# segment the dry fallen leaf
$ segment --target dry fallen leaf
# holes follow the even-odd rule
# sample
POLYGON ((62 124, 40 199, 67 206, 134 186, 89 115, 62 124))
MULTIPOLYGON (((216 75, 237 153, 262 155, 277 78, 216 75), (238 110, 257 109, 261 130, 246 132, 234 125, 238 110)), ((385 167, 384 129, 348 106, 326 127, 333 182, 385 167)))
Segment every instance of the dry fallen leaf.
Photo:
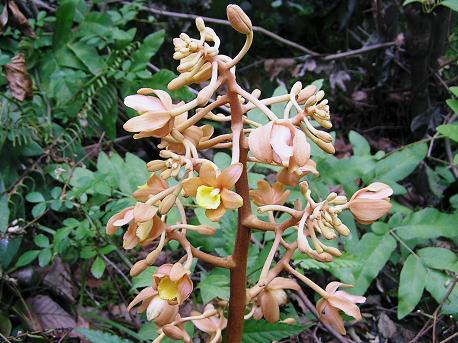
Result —
POLYGON ((294 76, 297 72, 298 68, 297 67, 297 62, 292 58, 280 58, 276 59, 269 59, 265 60, 264 65, 265 70, 269 73, 270 77, 270 81, 276 78, 281 72, 286 71, 286 70, 291 72, 294 76))
POLYGON ((29 22, 25 16, 20 10, 16 4, 13 0, 7 0, 6 4, 0 17, 0 35, 3 33, 8 22, 10 22, 11 25, 16 26, 26 35, 34 39, 36 36, 29 22))
POLYGON ((43 330, 49 329, 53 329, 74 328, 77 324, 74 318, 69 314, 58 304, 48 296, 44 295, 37 295, 27 299, 27 302, 30 306, 34 314, 37 318, 43 330))
POLYGON ((51 287, 54 292, 72 302, 75 302, 75 296, 78 293, 72 281, 70 269, 68 265, 63 263, 61 259, 58 256, 44 278, 43 282, 46 286, 51 287))
POLYGON ((14 98, 18 99, 19 101, 23 101, 24 99, 32 96, 32 82, 29 74, 28 74, 25 60, 25 56, 22 52, 13 57, 10 63, 5 65, 5 72, 6 76, 9 86, 11 92, 14 98))

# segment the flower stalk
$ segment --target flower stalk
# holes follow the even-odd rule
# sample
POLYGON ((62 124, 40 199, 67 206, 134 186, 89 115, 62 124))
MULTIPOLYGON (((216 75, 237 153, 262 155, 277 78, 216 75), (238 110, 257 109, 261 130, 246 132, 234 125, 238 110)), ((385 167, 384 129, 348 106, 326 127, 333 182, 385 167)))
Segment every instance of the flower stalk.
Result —
MULTIPOLYGON (((324 289, 294 267, 293 255, 300 252, 318 261, 329 262, 342 254, 336 247, 326 245, 326 241, 349 235, 350 231, 339 218, 341 211, 350 210, 359 223, 370 224, 390 211, 389 197, 393 192, 386 184, 376 182, 356 192, 351 198, 331 192, 323 201, 315 200, 306 180, 300 181, 309 174, 318 175, 317 165, 312 159, 309 140, 328 153, 335 153, 332 135, 316 127, 331 128, 328 100, 324 98, 324 92, 311 85, 305 87, 297 81, 288 94, 262 99, 260 90, 246 91, 236 81, 236 66, 249 50, 253 40, 252 22, 238 5, 229 5, 226 12, 234 29, 245 36, 245 44, 234 58, 219 53, 221 42, 214 30, 206 26, 201 17, 195 21, 199 39, 192 38, 184 33, 174 40, 175 51, 173 58, 179 61, 178 75, 167 87, 173 91, 189 84, 208 82, 193 101, 174 104, 168 92, 144 88, 125 99, 125 105, 137 111, 139 115, 125 122, 124 129, 133 133, 135 139, 150 138, 159 139, 160 159, 148 162, 147 167, 152 174, 146 183, 133 193, 136 203, 111 217, 107 224, 107 234, 114 235, 121 227, 126 227, 123 237, 124 249, 148 248, 150 252, 132 266, 131 276, 138 275, 156 262, 169 241, 176 241, 185 253, 174 263, 165 263, 158 267, 149 286, 142 290, 129 305, 129 310, 134 307, 159 327, 157 343, 167 337, 186 342, 192 341, 182 324, 191 322, 208 336, 207 342, 218 343, 225 337, 226 342, 238 343, 242 340, 244 321, 253 318, 257 320, 263 318, 272 323, 279 322, 281 307, 289 300, 286 291, 302 291, 296 279, 321 296, 317 309, 324 321, 344 334, 344 322, 339 316, 340 310, 359 320, 361 315, 356 304, 364 302, 364 297, 354 297, 336 288, 349 286, 333 281, 324 289), (194 287, 191 277, 194 259, 214 266, 230 270, 230 301, 217 300, 205 305, 203 312, 192 311, 191 316, 182 318, 179 313, 180 306, 191 301, 194 287), (228 211, 237 210, 237 226, 232 256, 217 256, 193 246, 190 231, 210 239, 217 229, 202 223, 195 225, 188 223, 187 213, 195 207, 202 208, 210 221, 218 222, 228 211), (275 237, 257 281, 247 285, 247 261, 253 230, 275 233, 275 237), (247 162, 281 167, 274 185, 263 179, 257 183, 257 189, 249 189, 247 162), (222 170, 201 152, 206 149, 231 149, 231 165, 222 170), (215 129, 211 124, 198 125, 203 119, 219 123, 230 123, 230 132, 214 136, 215 129), (258 108, 270 122, 263 125, 247 117, 247 111, 258 108), (291 201, 292 190, 287 188, 299 186, 301 196, 291 201), (276 113, 268 106, 285 103, 281 113, 276 113), (179 211, 178 219, 171 223, 171 209, 179 211), (228 114, 216 113, 223 106, 228 114), (286 221, 279 218, 281 214, 288 214, 286 221), (223 94, 210 101, 217 91, 223 94), (283 237, 287 229, 294 235, 283 237), (266 219, 257 215, 267 213, 266 219), (258 208, 252 212, 252 203, 258 208), (284 251, 278 259, 276 254, 284 251), (227 309, 228 319, 223 315, 227 309)), ((294 322, 289 318, 284 323, 294 322)))

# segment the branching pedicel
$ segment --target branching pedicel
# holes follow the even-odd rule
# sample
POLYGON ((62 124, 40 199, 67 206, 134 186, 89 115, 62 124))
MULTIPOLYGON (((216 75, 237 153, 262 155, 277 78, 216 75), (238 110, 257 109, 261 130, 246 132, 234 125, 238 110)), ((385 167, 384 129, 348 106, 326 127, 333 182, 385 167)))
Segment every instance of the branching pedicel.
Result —
POLYGON ((139 115, 127 121, 123 127, 137 138, 160 137, 161 159, 148 162, 148 169, 152 174, 146 185, 140 187, 133 195, 138 201, 135 206, 127 208, 110 219, 107 225, 108 234, 114 234, 118 228, 128 224, 123 243, 125 249, 148 245, 157 240, 157 247, 131 268, 131 276, 137 275, 154 263, 168 241, 177 240, 187 254, 174 264, 164 264, 157 269, 151 286, 142 290, 129 305, 129 309, 138 305, 137 312, 146 311, 147 319, 155 322, 160 328, 159 342, 166 336, 188 342, 192 342, 182 325, 191 320, 196 327, 207 333, 209 342, 220 342, 225 328, 228 343, 241 342, 244 318, 264 318, 270 322, 280 321, 279 307, 287 302, 285 289, 300 290, 297 278, 323 298, 316 304, 321 319, 345 335, 344 323, 339 314, 340 310, 357 319, 362 318, 359 309, 355 304, 365 302, 365 297, 351 295, 338 289, 352 286, 333 281, 324 289, 289 265, 293 254, 298 250, 319 261, 328 262, 342 254, 337 248, 325 245, 319 238, 334 239, 339 235, 347 236, 351 232, 339 219, 340 212, 349 209, 358 222, 366 224, 376 220, 388 212, 391 206, 388 200, 393 191, 384 183, 374 183, 355 193, 351 199, 331 192, 324 201, 314 201, 306 181, 299 183, 303 198, 296 199, 292 208, 285 206, 290 192, 284 185, 297 186, 302 177, 310 173, 318 174, 315 163, 310 158, 309 139, 327 153, 335 153, 330 134, 313 127, 312 120, 328 130, 331 126, 328 102, 324 97, 324 92, 311 85, 303 88, 300 82, 295 83, 289 94, 263 99, 259 90, 248 93, 237 84, 235 73, 237 64, 249 50, 253 37, 251 20, 237 5, 229 5, 227 9, 228 18, 234 29, 246 36, 245 44, 236 57, 232 58, 219 53, 220 40, 214 31, 205 25, 201 17, 195 21, 201 39, 194 39, 183 33, 173 41, 175 46, 174 59, 181 61, 178 70, 181 74, 168 85, 169 89, 174 90, 189 84, 210 81, 191 102, 174 104, 167 92, 145 88, 125 99, 125 105, 137 111, 139 115), (238 209, 238 225, 235 246, 232 256, 225 258, 203 252, 191 245, 186 234, 190 229, 204 235, 212 235, 216 231, 212 227, 188 224, 181 196, 192 198, 197 205, 205 209, 208 218, 216 222, 229 210, 238 209), (190 317, 180 317, 179 306, 188 299, 193 290, 190 270, 193 258, 231 270, 231 290, 229 303, 223 301, 206 305, 202 313, 194 311, 190 317), (261 272, 258 282, 250 288, 246 288, 246 266, 251 230, 271 231, 275 233, 274 243, 261 272), (249 161, 258 164, 268 164, 283 167, 273 187, 267 181, 260 181, 256 190, 249 191, 247 179, 247 165, 249 161), (221 171, 213 162, 200 156, 199 150, 210 149, 232 149, 232 165, 221 171), (201 119, 231 123, 231 133, 214 136, 214 128, 210 125, 196 126, 201 119), (263 125, 247 118, 246 112, 254 108, 261 110, 269 120, 269 124, 263 125), (181 220, 171 227, 165 223, 166 216, 175 205, 181 215, 181 220), (251 210, 250 197, 261 213, 269 213, 269 222, 259 219, 251 210), (297 230, 297 239, 292 242, 285 241, 282 236, 289 227, 297 230), (284 113, 273 113, 269 105, 285 102, 284 113), (214 113, 221 105, 229 105, 231 115, 214 113), (288 214, 288 220, 278 223, 275 215, 281 212, 288 214), (275 264, 275 256, 280 246, 284 247, 285 253, 275 264), (211 97, 219 89, 227 92, 209 103, 211 97), (173 178, 179 181, 170 187, 167 180, 173 178), (283 272, 293 278, 278 276, 283 272), (188 118, 188 113, 195 109, 194 115, 188 118))

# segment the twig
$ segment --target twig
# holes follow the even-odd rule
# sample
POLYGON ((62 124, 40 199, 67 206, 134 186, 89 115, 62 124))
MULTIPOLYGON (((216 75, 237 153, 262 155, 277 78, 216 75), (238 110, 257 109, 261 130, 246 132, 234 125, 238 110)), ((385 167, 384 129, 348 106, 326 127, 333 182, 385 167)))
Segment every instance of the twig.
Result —
POLYGON ((111 266, 116 270, 118 274, 122 276, 122 277, 131 288, 133 285, 131 281, 127 277, 120 269, 120 268, 107 257, 104 255, 102 255, 102 258, 111 266))
POLYGON ((444 343, 449 341, 458 336, 458 332, 456 332, 447 338, 439 342, 440 343, 444 343))
POLYGON ((342 335, 329 325, 321 320, 317 311, 314 305, 313 304, 302 290, 300 290, 297 294, 296 299, 301 301, 304 305, 319 321, 329 332, 331 334, 340 342, 343 343, 353 343, 353 341, 342 336, 342 335))
MULTIPOLYGON (((357 49, 339 53, 329 54, 324 54, 311 50, 304 46, 290 40, 284 38, 260 26, 253 26, 253 31, 259 32, 279 42, 306 53, 308 55, 327 61, 351 57, 369 52, 375 50, 396 45, 396 41, 375 44, 357 49)), ((226 20, 196 15, 192 14, 169 11, 158 9, 156 8, 143 6, 141 9, 159 15, 194 20, 200 16, 204 21, 222 25, 231 26, 230 22, 226 20)), ((123 1, 123 5, 129 2, 123 1)))
POLYGON ((428 332, 431 327, 433 328, 433 342, 435 342, 435 329, 437 318, 438 315, 443 305, 450 295, 456 285, 458 281, 458 274, 455 274, 455 276, 453 282, 442 299, 437 307, 433 313, 433 323, 431 326, 430 323, 432 319, 428 319, 428 321, 427 321, 419 332, 409 343, 413 343, 418 341, 422 336, 428 332))
MULTIPOLYGON (((189 19, 194 20, 200 16, 204 21, 212 23, 224 25, 229 26, 231 25, 229 21, 220 19, 201 16, 196 15, 163 10, 151 7, 142 6, 141 9, 155 14, 160 15, 185 19, 189 19)), ((293 47, 306 53, 313 56, 319 56, 320 54, 305 47, 299 44, 284 38, 262 27, 258 26, 253 26, 253 30, 264 34, 286 45, 293 47)), ((122 4, 127 4, 129 3, 123 0, 122 4)))

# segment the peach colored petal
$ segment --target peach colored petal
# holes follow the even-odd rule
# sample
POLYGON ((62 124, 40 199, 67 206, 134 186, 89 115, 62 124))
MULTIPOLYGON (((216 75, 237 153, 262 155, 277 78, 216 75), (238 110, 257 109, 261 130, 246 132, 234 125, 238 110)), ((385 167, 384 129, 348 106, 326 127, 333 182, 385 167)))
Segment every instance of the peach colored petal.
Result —
POLYGON ((292 172, 290 173, 287 168, 283 168, 277 175, 277 179, 280 183, 294 187, 298 185, 300 180, 300 178, 297 174, 292 172))
POLYGON ((330 325, 340 333, 345 336, 346 332, 344 322, 339 313, 338 309, 335 308, 329 305, 328 305, 324 307, 324 315, 319 316, 323 321, 324 322, 330 325))
POLYGON ((361 222, 372 222, 380 218, 390 211, 392 206, 389 201, 385 200, 380 200, 364 199, 356 198, 350 202, 349 208, 357 220, 361 222))
POLYGON ((343 285, 343 283, 335 281, 333 281, 328 284, 325 289, 327 293, 334 294, 341 285, 343 285))
POLYGON ((161 100, 155 97, 142 95, 136 94, 138 95, 130 95, 125 98, 124 103, 127 107, 131 108, 140 113, 144 113, 147 112, 152 111, 156 112, 165 110, 165 108, 161 102, 161 100))
POLYGON ((271 130, 272 130, 273 122, 269 123, 256 129, 250 133, 248 140, 249 148, 252 153, 254 157, 261 161, 267 162, 271 162, 273 159, 273 152, 272 148, 270 144, 271 130))
POLYGON ((124 217, 114 221, 113 225, 119 227, 128 224, 134 217, 134 211, 130 210, 125 212, 124 213, 124 217))
POLYGON ((337 291, 336 293, 335 291, 335 296, 344 298, 345 299, 352 302, 353 303, 363 303, 366 301, 366 297, 354 295, 348 293, 344 291, 337 291))
POLYGON ((180 303, 180 304, 189 297, 193 290, 193 285, 192 281, 189 276, 189 275, 186 274, 178 283, 179 293, 178 303, 180 303))
POLYGON ((165 108, 169 110, 171 109, 173 104, 170 95, 166 92, 162 90, 152 90, 154 94, 158 97, 165 108))
POLYGON ((159 266, 154 275, 154 277, 160 277, 167 276, 169 275, 171 270, 173 266, 173 264, 167 263, 165 264, 161 264, 163 265, 159 266))
POLYGON ((222 202, 219 207, 216 209, 208 209, 205 211, 206 215, 209 219, 213 221, 217 221, 223 217, 226 211, 226 209, 223 204, 222 202))
POLYGON ((330 305, 343 311, 348 315, 353 317, 358 320, 362 319, 361 318, 361 314, 359 308, 352 302, 344 298, 336 296, 329 296, 327 299, 330 305))
POLYGON ((205 125, 201 126, 201 127, 203 134, 203 136, 201 140, 202 141, 208 140, 213 134, 214 132, 214 127, 211 125, 205 125))
POLYGON ((187 270, 185 269, 181 263, 178 262, 174 264, 170 270, 169 275, 171 281, 175 282, 182 278, 183 276, 187 274, 187 270))
POLYGON ((294 280, 289 278, 279 277, 275 277, 268 285, 269 289, 290 289, 298 291, 301 289, 300 285, 294 280))
POLYGON ((223 188, 231 189, 233 187, 240 177, 242 173, 243 169, 243 165, 241 163, 237 163, 230 166, 223 170, 219 176, 217 177, 217 181, 219 185, 223 188))
POLYGON ((154 321, 159 327, 174 321, 178 313, 179 307, 178 305, 170 305, 170 304, 166 302, 166 304, 163 309, 161 313, 159 315, 154 321))
POLYGON ((205 162, 200 166, 199 176, 203 184, 207 185, 208 186, 217 187, 216 176, 216 171, 214 167, 211 163, 205 162))
POLYGON ((145 222, 151 220, 157 212, 158 208, 145 203, 138 202, 135 206, 133 211, 133 215, 135 219, 136 222, 145 222))
POLYGON ((124 123, 123 127, 126 131, 130 132, 134 132, 153 131, 162 128, 167 125, 168 125, 171 118, 170 114, 167 112, 147 112, 137 116, 130 119, 124 123))
POLYGON ((133 223, 132 222, 129 226, 128 230, 124 233, 123 238, 123 248, 127 250, 132 249, 139 243, 139 239, 136 235, 136 230, 138 226, 137 224, 133 223))
MULTIPOLYGON (((192 320, 193 324, 200 330, 206 333, 210 334, 216 332, 218 328, 209 318, 203 318, 205 319, 196 320, 192 320)), ((193 317, 195 315, 201 315, 201 313, 193 311, 192 313, 193 317)))
POLYGON ((263 318, 263 313, 261 307, 256 307, 255 312, 254 310, 253 317, 254 319, 259 320, 263 318))
POLYGON ((106 230, 107 234, 111 235, 115 233, 116 233, 117 229, 118 229, 118 225, 115 225, 115 221, 116 222, 120 219, 125 217, 126 213, 127 213, 133 209, 133 207, 128 207, 126 208, 120 212, 114 215, 109 219, 107 223, 106 230))
POLYGON ((310 158, 310 146, 308 142, 307 141, 305 134, 301 131, 297 129, 295 129, 295 134, 293 142, 293 153, 295 161, 296 162, 298 166, 304 166, 310 158))
POLYGON ((129 311, 136 305, 158 294, 157 290, 152 287, 149 287, 145 288, 141 291, 139 293, 130 303, 127 308, 128 312, 129 311))
POLYGON ((274 157, 279 164, 283 162, 288 163, 291 156, 293 156, 293 147, 292 143, 293 139, 293 135, 290 128, 284 125, 274 125, 271 132, 270 143, 275 153, 279 158, 279 160, 274 157))
POLYGON ((203 185, 203 180, 199 177, 194 177, 186 179, 182 182, 185 197, 190 196, 195 197, 199 186, 203 185))
POLYGON ((264 317, 268 322, 273 323, 277 322, 280 318, 280 314, 279 307, 274 296, 268 291, 264 291, 259 295, 259 299, 262 310, 264 317))
POLYGON ((243 204, 243 199, 238 193, 228 190, 224 188, 221 193, 221 196, 222 202, 225 208, 230 209, 236 209, 242 206, 243 204))

